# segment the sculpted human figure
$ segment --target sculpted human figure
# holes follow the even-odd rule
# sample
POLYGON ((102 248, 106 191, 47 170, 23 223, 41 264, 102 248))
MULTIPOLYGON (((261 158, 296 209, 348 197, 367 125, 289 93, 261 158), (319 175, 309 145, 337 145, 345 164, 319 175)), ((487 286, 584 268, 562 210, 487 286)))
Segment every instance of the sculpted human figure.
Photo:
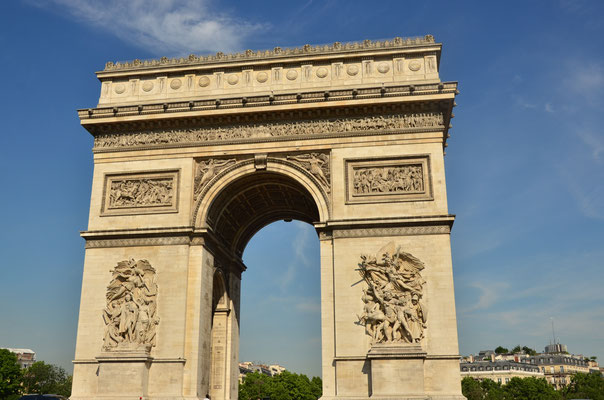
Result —
POLYGON ((155 270, 146 259, 137 261, 133 259, 119 262, 116 267, 112 270, 113 278, 107 288, 107 305, 103 312, 103 319, 106 326, 103 349, 109 351, 115 348, 140 349, 149 350, 155 344, 156 328, 159 322, 156 299, 157 295, 157 285, 155 281, 155 270))
POLYGON ((420 301, 423 295, 423 286, 425 282, 421 276, 420 271, 424 268, 423 263, 413 256, 398 249, 394 250, 394 246, 391 242, 380 251, 382 257, 381 261, 377 261, 377 257, 362 256, 358 271, 369 287, 363 291, 362 300, 364 304, 362 317, 358 317, 360 323, 365 325, 366 333, 372 337, 374 343, 419 343, 423 339, 427 316, 424 305, 420 301))
POLYGON ((329 182, 323 171, 323 166, 328 164, 328 156, 325 154, 312 153, 304 155, 296 156, 289 156, 286 158, 297 161, 303 164, 309 171, 312 174, 319 180, 321 184, 328 188, 329 188, 329 182))
POLYGON ((232 159, 221 161, 211 159, 206 162, 201 161, 198 165, 197 170, 196 184, 195 195, 197 197, 201 191, 202 188, 223 168, 229 163, 233 163, 237 160, 232 159))

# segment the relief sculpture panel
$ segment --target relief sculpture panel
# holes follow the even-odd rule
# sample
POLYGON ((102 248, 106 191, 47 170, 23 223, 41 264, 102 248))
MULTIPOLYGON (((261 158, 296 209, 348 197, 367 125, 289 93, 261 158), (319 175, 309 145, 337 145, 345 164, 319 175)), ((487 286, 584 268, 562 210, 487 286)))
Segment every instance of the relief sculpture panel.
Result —
POLYGON ((409 201, 432 200, 432 195, 429 166, 429 160, 427 156, 418 156, 418 157, 387 159, 368 159, 346 160, 347 203, 365 203, 389 201, 409 201))
POLYGON ((197 161, 196 166, 194 184, 194 200, 197 201, 204 187, 217 175, 226 168, 236 163, 236 159, 218 160, 220 159, 210 159, 206 160, 201 160, 197 161))
POLYGON ((149 351, 156 344, 156 327, 159 323, 159 318, 157 314, 157 294, 156 271, 147 260, 137 260, 132 259, 118 262, 116 267, 111 270, 112 279, 107 288, 106 300, 107 304, 103 312, 103 319, 105 323, 105 331, 103 349, 105 351, 125 350, 130 351, 149 351))
POLYGON ((370 336, 373 344, 389 343, 414 344, 420 343, 424 337, 424 331, 427 327, 427 310, 422 301, 424 290, 425 281, 420 273, 425 267, 423 263, 411 254, 401 251, 400 247, 395 249, 394 242, 385 245, 375 256, 362 255, 357 270, 368 286, 363 291, 362 300, 364 304, 362 316, 358 316, 359 323, 365 326, 366 334, 370 336))
POLYGON ((102 209, 102 215, 172 212, 177 211, 177 200, 178 171, 163 171, 158 172, 112 175, 106 176, 105 185, 105 192, 102 209))
POLYGON ((323 119, 289 122, 291 121, 230 125, 215 127, 204 127, 187 129, 153 130, 138 132, 114 132, 110 134, 96 135, 95 140, 95 149, 115 148, 137 146, 180 144, 190 144, 210 142, 235 141, 245 139, 269 140, 275 138, 302 136, 323 136, 359 132, 371 132, 375 131, 388 132, 410 129, 444 128, 444 115, 440 112, 424 112, 403 114, 372 116, 356 118, 323 119))

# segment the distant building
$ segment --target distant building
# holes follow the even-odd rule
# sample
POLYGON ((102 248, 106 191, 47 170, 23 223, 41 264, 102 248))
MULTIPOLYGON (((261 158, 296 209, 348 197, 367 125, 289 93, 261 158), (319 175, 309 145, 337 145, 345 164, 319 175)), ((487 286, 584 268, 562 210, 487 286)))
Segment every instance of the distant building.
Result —
POLYGON ((32 349, 5 348, 6 349, 17 355, 17 361, 21 368, 29 368, 32 364, 36 362, 35 353, 32 349))
POLYGON ((570 383, 572 375, 576 373, 602 373, 597 361, 587 359, 581 355, 572 355, 567 352, 567 346, 559 343, 545 346, 545 352, 532 356, 525 353, 496 354, 490 350, 481 350, 477 356, 472 355, 462 358, 460 365, 461 377, 469 376, 479 380, 490 379, 503 384, 507 383, 513 377, 527 377, 532 376, 546 379, 548 383, 559 390, 570 383))
POLYGON ((557 343, 553 343, 555 344, 550 344, 546 346, 545 347, 545 353, 557 354, 558 353, 568 353, 567 346, 563 344, 557 343))
POLYGON ((560 389, 569 384, 572 376, 577 372, 586 373, 590 373, 590 367, 588 362, 583 356, 579 355, 543 353, 536 356, 529 357, 530 363, 539 367, 544 374, 547 381, 557 389, 560 389))
POLYGON ((490 361, 461 361, 460 366, 461 378, 468 376, 480 381, 485 379, 489 379, 502 384, 507 384, 512 377, 524 378, 529 377, 544 378, 544 373, 538 367, 525 363, 521 363, 513 361, 502 360, 490 361))

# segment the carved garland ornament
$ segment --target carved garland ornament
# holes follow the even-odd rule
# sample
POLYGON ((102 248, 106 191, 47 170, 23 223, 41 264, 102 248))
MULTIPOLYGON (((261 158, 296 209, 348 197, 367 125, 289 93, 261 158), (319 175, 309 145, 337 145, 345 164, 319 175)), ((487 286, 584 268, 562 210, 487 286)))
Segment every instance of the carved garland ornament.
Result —
POLYGON ((361 276, 368 286, 363 292, 362 300, 364 304, 362 316, 358 316, 359 323, 365 326, 366 332, 372 339, 372 343, 377 344, 383 343, 418 344, 424 337, 424 331, 427 326, 427 311, 422 302, 424 281, 420 273, 425 267, 421 261, 412 255, 401 251, 400 247, 395 250, 394 243, 390 242, 378 252, 379 261, 375 256, 362 255, 358 270, 361 276))
POLYGON ((379 130, 391 130, 421 128, 444 128, 443 114, 439 112, 401 114, 358 118, 313 120, 307 121, 262 123, 243 125, 236 125, 176 130, 151 130, 134 133, 130 132, 100 135, 95 137, 95 149, 182 143, 197 143, 260 138, 272 138, 307 135, 319 135, 352 132, 359 132, 379 130))
POLYGON ((150 351, 156 341, 156 326, 160 323, 157 314, 157 294, 158 290, 155 270, 147 260, 137 260, 132 259, 118 262, 117 266, 112 271, 112 279, 107 288, 106 300, 107 305, 103 312, 103 318, 106 326, 104 339, 103 350, 108 351, 126 350, 131 351, 150 351))

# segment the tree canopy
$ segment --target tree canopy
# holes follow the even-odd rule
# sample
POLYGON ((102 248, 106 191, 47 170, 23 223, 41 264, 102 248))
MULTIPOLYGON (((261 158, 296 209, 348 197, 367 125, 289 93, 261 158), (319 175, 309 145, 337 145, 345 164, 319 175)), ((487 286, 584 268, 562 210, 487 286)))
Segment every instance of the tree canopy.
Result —
POLYGON ((17 361, 17 356, 8 350, 4 349, 0 349, 0 398, 4 399, 14 394, 19 394, 22 375, 22 371, 17 361))
POLYGON ((239 386, 239 400, 246 400, 269 399, 274 400, 317 400, 322 394, 322 380, 318 377, 314 377, 310 380, 306 375, 293 373, 285 371, 280 374, 271 377, 258 372, 248 373, 239 386))
POLYGON ((37 361, 24 371, 22 382, 23 382, 23 393, 56 394, 66 396, 71 396, 72 377, 62 368, 51 364, 47 364, 43 361, 37 361))

